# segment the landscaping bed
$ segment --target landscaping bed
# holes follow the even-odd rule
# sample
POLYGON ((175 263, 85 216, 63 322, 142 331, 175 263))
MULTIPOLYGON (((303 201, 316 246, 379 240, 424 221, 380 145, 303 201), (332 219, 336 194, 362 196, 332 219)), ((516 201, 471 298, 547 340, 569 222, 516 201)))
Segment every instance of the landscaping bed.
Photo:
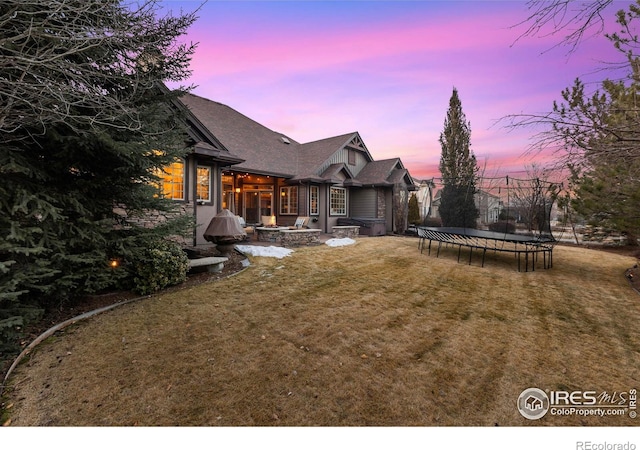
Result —
MULTIPOLYGON (((58 324, 90 311, 129 300, 141 296, 130 291, 117 291, 87 296, 75 302, 61 305, 46 312, 41 320, 27 327, 24 337, 20 342, 20 347, 24 348, 41 334, 50 328, 58 324)), ((244 268, 242 261, 247 258, 235 250, 228 256, 229 260, 225 262, 222 272, 200 272, 188 273, 188 278, 184 283, 167 289, 162 292, 169 292, 231 276, 244 268)), ((10 359, 0 361, 0 382, 13 361, 10 359)), ((214 249, 200 251, 202 256, 220 256, 214 249)))

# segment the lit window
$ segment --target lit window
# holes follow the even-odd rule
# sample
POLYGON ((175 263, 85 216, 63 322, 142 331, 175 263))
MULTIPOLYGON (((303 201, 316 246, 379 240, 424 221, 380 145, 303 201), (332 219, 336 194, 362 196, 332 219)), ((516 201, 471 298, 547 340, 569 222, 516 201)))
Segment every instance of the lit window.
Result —
POLYGON ((346 215, 346 189, 336 187, 332 187, 330 194, 330 211, 331 215, 346 215))
POLYGON ((317 186, 310 186, 310 215, 318 215, 319 213, 319 187, 317 186))
POLYGON ((297 201, 298 199, 298 191, 297 186, 293 186, 289 187, 280 187, 280 215, 297 215, 298 211, 297 201))
POLYGON ((211 169, 208 167, 197 166, 197 185, 196 189, 197 193, 197 199, 202 201, 209 202, 211 201, 211 169))
POLYGON ((161 179, 162 193, 167 198, 175 200, 184 200, 184 161, 177 161, 163 168, 158 174, 161 179))

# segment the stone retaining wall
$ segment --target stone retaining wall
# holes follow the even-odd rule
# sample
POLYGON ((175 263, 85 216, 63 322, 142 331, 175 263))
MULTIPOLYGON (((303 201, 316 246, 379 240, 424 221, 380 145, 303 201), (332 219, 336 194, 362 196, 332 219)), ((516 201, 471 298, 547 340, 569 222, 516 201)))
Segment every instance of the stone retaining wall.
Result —
POLYGON ((620 232, 609 230, 603 227, 598 227, 587 225, 584 229, 582 239, 582 243, 594 243, 601 244, 605 246, 623 246, 627 245, 627 236, 620 233, 620 232))
POLYGON ((282 245, 285 247, 306 246, 319 244, 320 242, 319 238, 321 233, 321 229, 302 229, 298 230, 282 230, 282 245))
POLYGON ((319 238, 321 233, 321 229, 296 229, 280 228, 258 227, 256 229, 257 240, 261 242, 272 242, 287 247, 315 245, 320 243, 319 238))
POLYGON ((359 236, 359 232, 360 226, 335 226, 331 228, 333 237, 338 238, 354 238, 359 236))

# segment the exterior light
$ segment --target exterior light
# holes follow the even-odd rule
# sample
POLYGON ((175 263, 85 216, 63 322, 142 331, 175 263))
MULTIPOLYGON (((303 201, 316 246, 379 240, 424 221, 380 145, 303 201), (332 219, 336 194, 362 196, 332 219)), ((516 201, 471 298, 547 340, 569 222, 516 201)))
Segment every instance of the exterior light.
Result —
POLYGON ((109 266, 114 269, 118 267, 119 267, 119 263, 118 259, 111 259, 109 263, 109 266))
POLYGON ((236 193, 240 193, 241 192, 241 188, 237 187, 235 190, 236 193))

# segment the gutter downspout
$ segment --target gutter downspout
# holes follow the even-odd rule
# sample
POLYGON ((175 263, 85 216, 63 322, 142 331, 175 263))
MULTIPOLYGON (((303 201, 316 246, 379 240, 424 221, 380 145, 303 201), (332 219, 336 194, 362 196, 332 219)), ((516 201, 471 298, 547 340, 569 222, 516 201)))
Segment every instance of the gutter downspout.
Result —
MULTIPOLYGON (((194 157, 192 161, 192 169, 191 169, 193 177, 192 188, 193 215, 194 219, 193 236, 193 247, 197 247, 197 185, 197 162, 194 157)), ((189 179, 188 182, 192 182, 189 179)))
POLYGON ((329 233, 328 229, 330 216, 330 184, 326 184, 325 187, 325 208, 324 233, 329 233))

